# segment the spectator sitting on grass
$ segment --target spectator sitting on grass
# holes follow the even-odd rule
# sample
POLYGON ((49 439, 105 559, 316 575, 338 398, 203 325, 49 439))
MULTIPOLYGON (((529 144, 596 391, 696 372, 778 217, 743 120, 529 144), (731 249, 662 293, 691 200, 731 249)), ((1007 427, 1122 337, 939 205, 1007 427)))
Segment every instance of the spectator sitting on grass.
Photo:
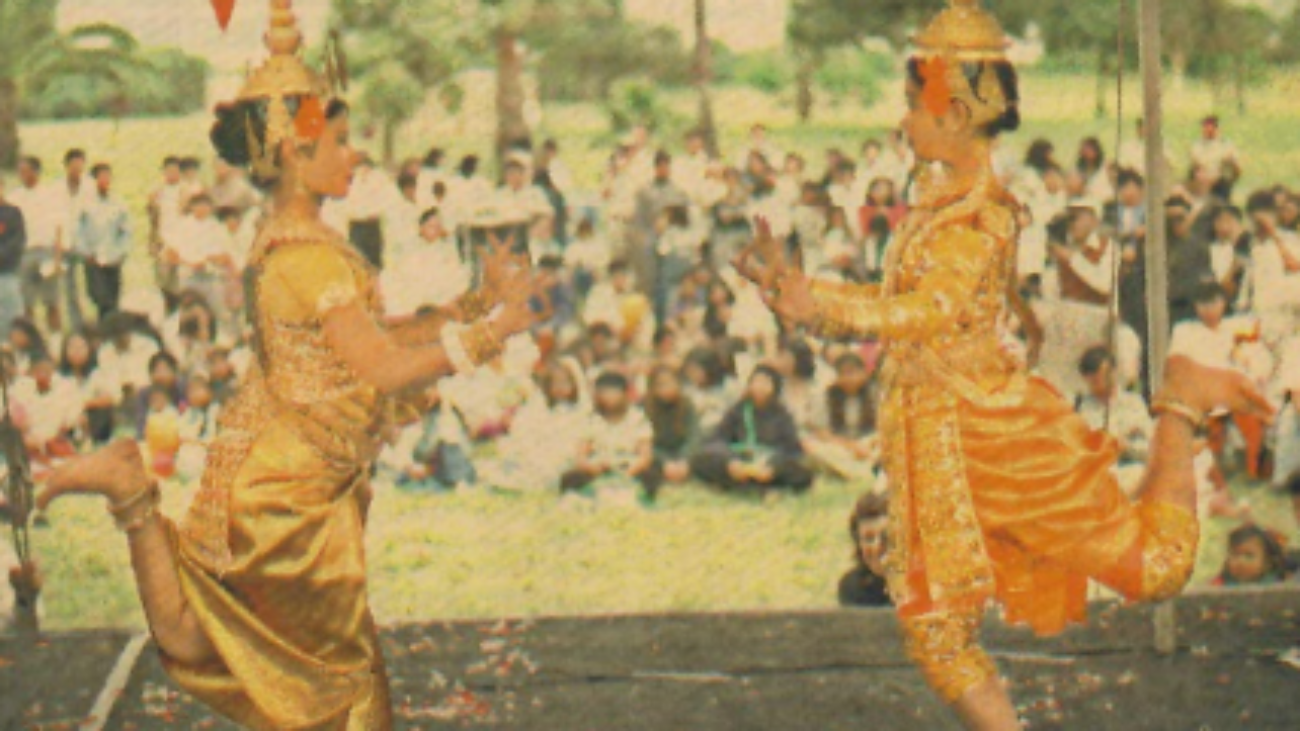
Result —
POLYGON ((709 347, 700 347, 691 351, 687 356, 682 367, 682 374, 688 396, 694 406, 700 422, 700 428, 707 432, 715 428, 722 418, 734 397, 721 357, 709 347))
POLYGON ((888 515, 888 499, 880 492, 870 492, 862 495, 856 503, 849 522, 849 533, 855 548, 853 557, 856 566, 841 578, 838 590, 839 602, 842 607, 883 607, 891 604, 884 576, 883 558, 886 547, 888 515))
POLYGON ((148 364, 150 379, 149 384, 136 396, 137 432, 138 438, 144 438, 146 430, 146 423, 150 413, 154 411, 151 400, 153 393, 161 391, 166 395, 166 400, 175 408, 183 408, 186 390, 181 378, 178 362, 169 352, 161 351, 151 357, 148 364))
POLYGON ((693 405, 684 392, 681 375, 669 365, 658 365, 651 371, 644 409, 653 429, 655 465, 662 470, 664 478, 670 483, 679 484, 689 479, 691 473, 689 459, 698 446, 699 434, 699 421, 693 405))
POLYGON ((409 447, 410 459, 402 467, 402 471, 397 480, 398 487, 418 491, 448 491, 474 485, 477 481, 477 472, 469 454, 469 439, 459 414, 451 405, 442 399, 436 387, 428 390, 428 408, 421 423, 414 431, 415 443, 409 447))
POLYGON ((483 465, 482 479, 497 488, 516 490, 551 490, 572 467, 581 442, 585 437, 591 409, 583 378, 581 365, 574 357, 546 362, 540 377, 540 398, 531 398, 516 414, 510 433, 499 444, 496 457, 483 465))
POLYGON ((177 470, 182 480, 189 481, 201 477, 208 446, 216 435, 220 406, 216 403, 207 375, 202 373, 193 373, 189 378, 186 385, 187 408, 180 417, 178 431, 181 443, 177 456, 177 470))
POLYGON ((587 434, 580 445, 574 468, 561 478, 561 488, 564 494, 594 487, 597 492, 625 493, 632 482, 639 482, 645 498, 653 503, 663 478, 654 460, 652 427, 641 410, 632 407, 629 382, 623 375, 613 372, 602 374, 595 383, 594 412, 590 419, 587 434))
POLYGON ((865 363, 859 354, 849 352, 840 356, 835 365, 837 375, 835 382, 825 389, 814 405, 813 434, 804 440, 805 447, 818 468, 841 479, 862 483, 871 482, 879 460, 879 440, 877 434, 875 395, 865 363))
POLYGON ((776 370, 766 365, 759 365, 750 377, 745 398, 728 411, 703 448, 691 461, 692 470, 702 481, 725 490, 741 490, 756 488, 761 491, 779 490, 806 491, 813 485, 813 474, 806 465, 798 431, 793 417, 781 402, 781 378, 776 370))
POLYGON ((1213 585, 1227 587, 1276 584, 1286 579, 1286 565, 1284 548, 1277 535, 1256 525, 1243 525, 1232 532, 1228 537, 1229 551, 1220 575, 1214 580, 1213 585))

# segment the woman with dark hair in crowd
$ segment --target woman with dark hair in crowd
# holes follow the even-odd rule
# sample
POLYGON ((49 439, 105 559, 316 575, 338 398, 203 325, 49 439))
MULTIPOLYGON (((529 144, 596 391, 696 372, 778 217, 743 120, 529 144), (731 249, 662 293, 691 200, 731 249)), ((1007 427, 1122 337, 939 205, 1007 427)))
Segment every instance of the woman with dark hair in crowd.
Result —
POLYGON ((839 604, 844 607, 886 607, 891 605, 884 574, 883 558, 887 542, 888 500, 884 495, 876 492, 870 492, 862 495, 856 503, 849 519, 849 534, 854 547, 853 558, 855 566, 841 578, 838 588, 839 604))
POLYGON ((792 415, 781 401, 782 376, 771 366, 759 365, 750 377, 744 398, 729 410, 691 462, 692 471, 702 482, 730 491, 758 490, 765 493, 772 490, 806 491, 812 487, 814 476, 806 464, 798 430, 792 415))
POLYGON ((1280 583, 1286 580, 1288 569, 1284 547, 1277 534, 1254 524, 1248 524, 1237 528, 1228 535, 1228 554, 1220 573, 1212 583, 1217 586, 1227 587, 1259 585, 1280 583))
POLYGON ((682 483, 691 477, 690 459, 698 445, 700 433, 700 420, 690 399, 685 393, 681 375, 668 365, 658 365, 649 374, 647 394, 644 403, 644 409, 653 429, 654 438, 653 442, 654 458, 666 481, 670 483, 682 483))
POLYGON ((485 289, 458 299, 454 315, 441 313, 392 328, 383 326, 373 270, 320 215, 322 200, 347 196, 357 155, 349 145, 349 109, 299 56, 301 38, 288 2, 275 2, 265 40, 272 56, 248 77, 236 101, 219 106, 211 138, 220 156, 233 165, 249 165, 255 183, 268 189, 273 204, 249 259, 256 272, 252 306, 257 362, 223 416, 190 511, 179 527, 160 513, 160 488, 148 477, 138 444, 125 440, 58 469, 37 501, 42 509, 59 495, 75 493, 104 495, 117 525, 127 536, 141 601, 165 669, 180 687, 242 726, 260 729, 323 728, 381 731, 393 726, 389 687, 366 590, 364 531, 371 498, 370 469, 382 436, 398 418, 414 420, 413 394, 457 371, 471 371, 501 355, 506 338, 531 328, 531 276, 525 262, 501 250, 491 253, 485 289))
POLYGON ((107 443, 112 437, 114 421, 113 415, 120 396, 120 390, 98 370, 97 356, 88 337, 83 332, 70 334, 64 341, 59 366, 59 373, 77 386, 85 403, 87 438, 97 444, 107 443))
POLYGON ((877 217, 884 216, 890 231, 897 227, 906 214, 907 208, 896 196, 895 185, 892 179, 885 177, 878 177, 871 181, 866 198, 858 212, 860 230, 867 231, 877 217))
POLYGON ((1049 141, 1041 138, 1033 141, 1028 148, 1023 165, 1041 175, 1045 174, 1049 169, 1057 166, 1054 155, 1055 151, 1054 145, 1049 141))
POLYGON ((19 317, 12 320, 9 335, 9 347, 14 356, 17 369, 20 374, 26 373, 34 362, 49 355, 46 340, 34 322, 24 317, 19 317))
POLYGON ((686 389, 686 393, 694 406, 700 421, 700 428, 707 431, 716 426, 729 406, 732 398, 732 391, 727 371, 720 355, 713 348, 701 346, 694 349, 687 354, 681 370, 686 389))

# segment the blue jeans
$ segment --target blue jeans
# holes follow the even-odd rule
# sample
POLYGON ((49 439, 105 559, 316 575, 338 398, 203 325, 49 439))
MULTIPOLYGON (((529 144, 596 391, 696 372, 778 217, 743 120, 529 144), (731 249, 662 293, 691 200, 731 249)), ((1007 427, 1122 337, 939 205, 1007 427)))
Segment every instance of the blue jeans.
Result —
POLYGON ((1283 487, 1290 476, 1300 471, 1300 413, 1294 400, 1298 397, 1293 395, 1293 402, 1285 405, 1278 419, 1275 447, 1275 467, 1273 481, 1276 486, 1283 487))
POLYGON ((7 342, 13 320, 24 315, 24 302, 22 294, 21 279, 17 272, 0 274, 0 341, 7 342))

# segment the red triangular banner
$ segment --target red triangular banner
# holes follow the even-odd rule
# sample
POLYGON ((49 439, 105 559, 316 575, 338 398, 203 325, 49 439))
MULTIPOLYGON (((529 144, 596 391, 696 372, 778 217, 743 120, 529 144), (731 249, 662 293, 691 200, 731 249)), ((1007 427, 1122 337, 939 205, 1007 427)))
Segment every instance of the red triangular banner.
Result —
POLYGON ((232 16, 235 3, 235 0, 211 0, 212 4, 217 16, 217 20, 220 27, 223 32, 227 30, 230 20, 232 16))

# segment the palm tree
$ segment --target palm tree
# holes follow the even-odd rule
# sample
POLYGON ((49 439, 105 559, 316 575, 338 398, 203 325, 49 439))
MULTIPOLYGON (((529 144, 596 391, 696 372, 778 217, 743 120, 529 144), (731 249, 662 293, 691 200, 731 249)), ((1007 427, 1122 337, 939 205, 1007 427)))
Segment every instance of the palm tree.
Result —
POLYGON ((717 133, 709 85, 712 78, 712 49, 707 30, 707 0, 695 0, 694 5, 695 37, 694 81, 699 99, 699 112, 698 129, 704 138, 709 156, 717 158, 720 153, 717 133))
POLYGON ((82 26, 66 34, 59 34, 56 25, 57 2, 39 2, 35 0, 0 0, 0 170, 14 169, 19 156, 18 117, 23 89, 40 85, 59 75, 78 74, 111 79, 122 91, 120 97, 124 102, 132 81, 150 68, 138 55, 138 45, 134 37, 121 28, 106 24, 82 26))

